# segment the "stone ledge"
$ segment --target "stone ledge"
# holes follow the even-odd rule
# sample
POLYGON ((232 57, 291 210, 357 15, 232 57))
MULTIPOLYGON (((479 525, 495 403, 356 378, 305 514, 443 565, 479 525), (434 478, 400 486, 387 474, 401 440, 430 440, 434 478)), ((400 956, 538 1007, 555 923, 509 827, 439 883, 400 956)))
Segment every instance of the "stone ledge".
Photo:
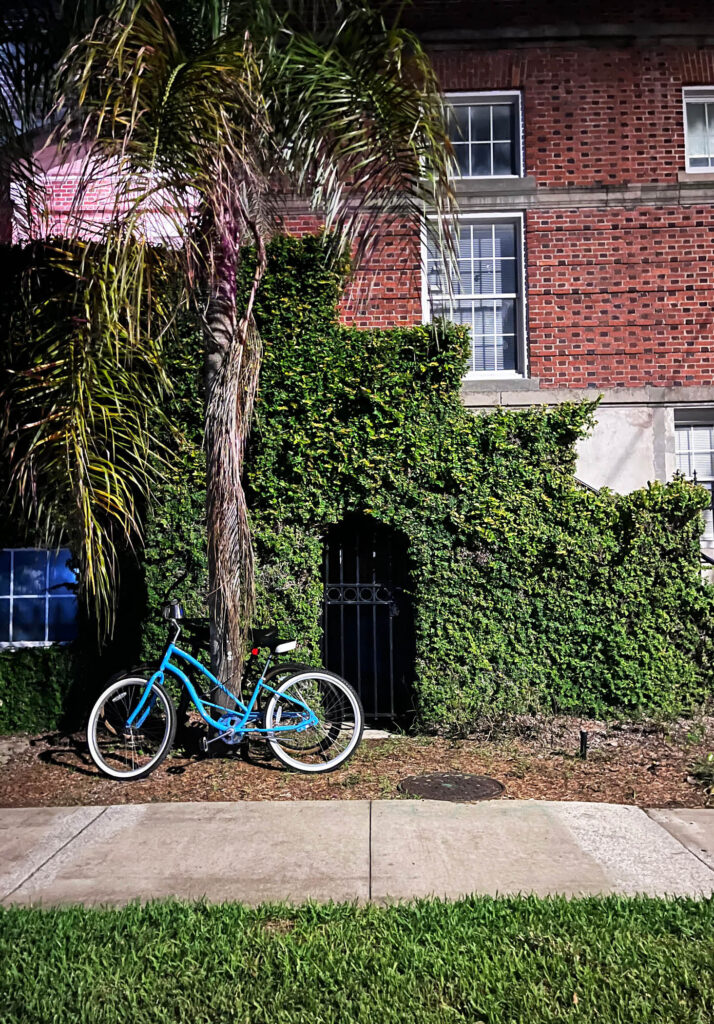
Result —
POLYGON ((499 44, 508 47, 537 46, 547 42, 562 43, 601 44, 619 40, 645 42, 690 43, 699 47, 711 45, 714 40, 714 23, 709 20, 686 22, 634 22, 630 24, 613 23, 585 24, 576 21, 524 27, 500 26, 495 28, 435 27, 417 28, 417 33, 429 49, 456 49, 467 45, 471 48, 490 49, 499 44))
POLYGON ((471 384, 480 382, 464 381, 461 393, 464 404, 467 408, 480 409, 500 406, 513 407, 531 407, 539 405, 549 405, 600 399, 603 406, 637 406, 680 407, 706 405, 714 405, 714 386, 678 387, 656 387, 648 385, 636 388, 541 388, 538 381, 534 379, 535 388, 521 390, 503 382, 482 382, 490 386, 486 389, 470 388, 471 384))
POLYGON ((532 391, 540 389, 540 378, 504 378, 500 379, 494 378, 484 378, 482 379, 465 379, 462 386, 462 393, 471 394, 491 393, 503 390, 512 391, 532 391))
POLYGON ((463 182, 456 189, 460 212, 464 214, 485 208, 517 210, 530 209, 603 209, 620 208, 629 209, 642 206, 688 206, 714 203, 714 176, 695 176, 675 182, 649 182, 591 186, 576 185, 561 187, 537 185, 533 187, 534 178, 508 179, 508 187, 504 187, 503 180, 490 182, 488 187, 466 188, 463 182))
POLYGON ((481 196, 490 196, 504 194, 513 195, 530 194, 535 192, 537 188, 536 178, 530 175, 525 177, 483 178, 455 178, 453 185, 458 200, 481 196))

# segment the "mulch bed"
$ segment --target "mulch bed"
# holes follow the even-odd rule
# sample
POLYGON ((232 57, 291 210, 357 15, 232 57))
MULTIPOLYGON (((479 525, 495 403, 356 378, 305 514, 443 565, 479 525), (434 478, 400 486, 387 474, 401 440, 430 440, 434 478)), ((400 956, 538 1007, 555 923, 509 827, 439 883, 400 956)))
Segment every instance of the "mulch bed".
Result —
POLYGON ((406 798, 396 790, 398 782, 407 776, 438 771, 473 773, 495 777, 505 786, 504 798, 607 802, 662 807, 696 807, 714 805, 714 798, 691 775, 691 765, 714 749, 714 718, 663 726, 652 724, 624 726, 570 719, 543 721, 528 719, 513 722, 508 734, 453 740, 442 737, 412 737, 396 735, 385 740, 366 740, 350 762, 334 773, 316 777, 290 772, 274 759, 264 743, 252 744, 247 759, 235 748, 224 748, 210 759, 178 750, 146 780, 130 783, 115 782, 100 775, 90 759, 83 735, 48 735, 1 741, 6 751, 0 771, 0 807, 91 805, 181 801, 297 800, 406 798), (589 749, 586 761, 578 756, 580 728, 589 730, 589 749))

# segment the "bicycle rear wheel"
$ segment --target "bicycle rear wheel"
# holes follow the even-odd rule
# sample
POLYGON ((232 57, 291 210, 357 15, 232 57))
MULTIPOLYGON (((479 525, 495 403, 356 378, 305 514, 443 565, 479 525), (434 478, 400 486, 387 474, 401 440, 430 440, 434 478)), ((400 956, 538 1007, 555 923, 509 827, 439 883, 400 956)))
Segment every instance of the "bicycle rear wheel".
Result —
POLYGON ((287 766, 302 772, 317 773, 332 771, 345 762, 356 750, 361 740, 364 724, 364 717, 359 697, 347 682, 327 670, 309 669, 297 673, 282 683, 268 703, 265 718, 268 743, 278 759, 287 766), (317 720, 306 727, 310 711, 317 720))
POLYGON ((176 714, 172 700, 161 685, 154 683, 147 700, 130 725, 129 721, 144 695, 149 680, 138 676, 127 676, 110 685, 98 699, 90 715, 87 731, 87 740, 91 757, 102 773, 114 779, 135 780, 145 777, 159 766, 167 755, 174 741, 176 729, 176 714))

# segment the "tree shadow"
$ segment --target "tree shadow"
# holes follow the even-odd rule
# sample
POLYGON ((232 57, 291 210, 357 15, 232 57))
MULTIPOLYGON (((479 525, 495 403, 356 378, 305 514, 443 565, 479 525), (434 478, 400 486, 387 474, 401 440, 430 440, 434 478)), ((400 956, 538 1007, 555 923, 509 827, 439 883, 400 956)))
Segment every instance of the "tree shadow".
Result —
POLYGON ((93 777, 100 777, 100 773, 94 764, 90 756, 86 738, 78 734, 65 735, 61 734, 50 734, 40 738, 41 742, 48 744, 48 749, 41 751, 38 755, 38 760, 43 763, 64 768, 73 773, 93 777))

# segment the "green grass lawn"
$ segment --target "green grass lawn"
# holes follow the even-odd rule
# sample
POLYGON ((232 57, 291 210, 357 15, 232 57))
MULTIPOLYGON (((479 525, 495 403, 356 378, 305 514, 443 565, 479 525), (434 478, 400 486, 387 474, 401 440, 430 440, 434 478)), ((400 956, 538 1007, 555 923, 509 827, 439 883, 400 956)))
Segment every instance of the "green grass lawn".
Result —
POLYGON ((385 908, 309 904, 297 908, 165 903, 114 910, 0 910, 0 1022, 113 1024, 117 1022, 215 1024, 227 1021, 275 1024, 458 1022, 498 1024, 564 1021, 709 1024, 714 1021, 714 905, 712 901, 601 898, 579 900, 483 897, 452 903, 425 901, 385 908))

